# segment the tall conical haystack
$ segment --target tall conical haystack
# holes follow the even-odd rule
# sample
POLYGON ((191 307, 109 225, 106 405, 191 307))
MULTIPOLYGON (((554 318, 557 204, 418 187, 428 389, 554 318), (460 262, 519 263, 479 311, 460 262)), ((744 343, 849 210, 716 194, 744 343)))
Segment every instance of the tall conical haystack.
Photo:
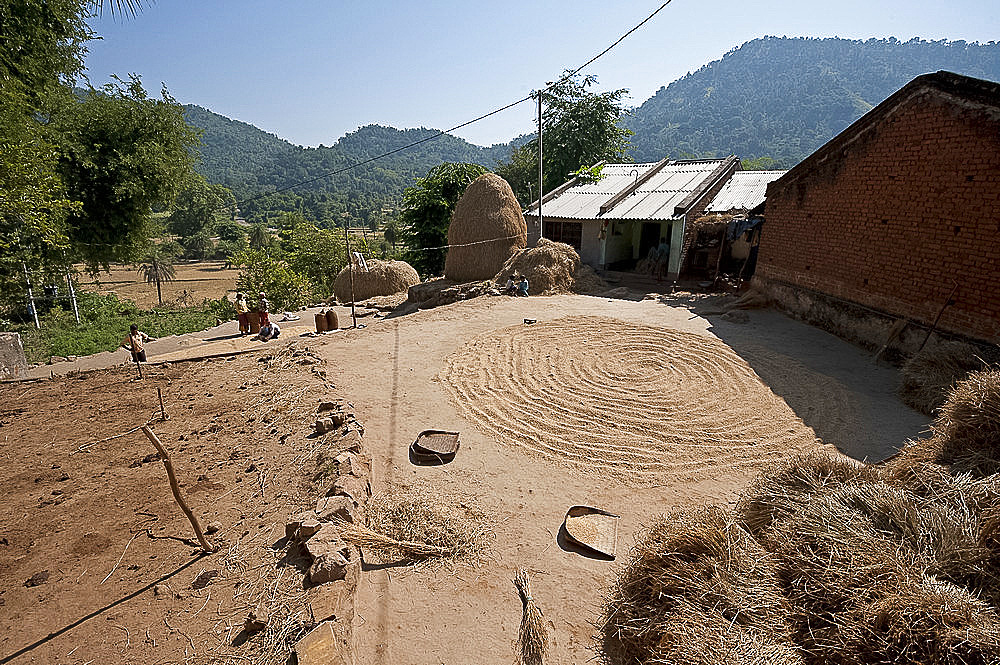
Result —
POLYGON ((486 173, 475 180, 467 189, 457 204, 448 230, 448 251, 445 264, 445 277, 458 283, 492 279, 512 254, 518 250, 527 246, 527 227, 519 204, 510 186, 503 178, 491 173, 486 173))
MULTIPOLYGON (((367 271, 355 264, 353 278, 354 300, 360 301, 375 297, 391 295, 407 291, 409 287, 420 282, 419 276, 414 268, 404 261, 382 261, 373 259, 367 261, 367 271)), ((348 302, 352 301, 351 278, 347 266, 338 275, 334 284, 334 294, 339 302, 348 302)))

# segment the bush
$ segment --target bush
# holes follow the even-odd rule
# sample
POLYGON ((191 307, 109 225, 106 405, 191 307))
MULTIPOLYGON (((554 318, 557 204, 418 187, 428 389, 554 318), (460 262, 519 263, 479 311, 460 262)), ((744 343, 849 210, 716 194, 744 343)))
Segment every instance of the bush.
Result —
POLYGON ((290 268, 287 264, 270 256, 264 250, 250 249, 233 256, 233 264, 241 269, 235 288, 251 297, 263 291, 273 306, 280 310, 293 309, 305 304, 312 297, 312 289, 308 279, 290 268))

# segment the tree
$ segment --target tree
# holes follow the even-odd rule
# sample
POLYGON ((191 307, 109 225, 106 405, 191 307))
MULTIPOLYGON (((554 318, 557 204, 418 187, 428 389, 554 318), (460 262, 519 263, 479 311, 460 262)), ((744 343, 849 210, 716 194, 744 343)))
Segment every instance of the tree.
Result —
POLYGON ((309 280, 304 276, 290 268, 285 262, 275 259, 262 250, 249 249, 233 257, 233 264, 241 269, 236 284, 237 290, 252 294, 264 292, 272 304, 280 309, 294 308, 306 304, 311 295, 309 280))
POLYGON ((216 225, 215 230, 216 234, 221 242, 241 243, 245 244, 247 241, 247 231, 244 226, 234 221, 225 220, 216 225))
POLYGON ((160 99, 150 99, 136 76, 127 81, 117 80, 97 90, 92 88, 80 98, 73 96, 59 101, 52 109, 49 124, 58 135, 59 169, 70 198, 81 202, 81 207, 68 218, 68 236, 78 255, 93 271, 113 261, 130 261, 142 252, 149 240, 151 210, 156 205, 168 205, 192 172, 197 133, 185 123, 181 106, 163 89, 160 99))
POLYGON ((147 252, 143 258, 143 262, 139 266, 137 271, 144 279, 147 284, 155 283, 158 297, 158 304, 163 305, 161 286, 161 282, 172 281, 176 278, 176 272, 173 263, 175 256, 154 245, 147 252))
POLYGON ((188 237, 213 228, 217 222, 226 217, 235 205, 235 198, 230 190, 221 185, 208 183, 203 176, 194 173, 178 194, 174 202, 174 208, 168 219, 168 227, 171 232, 182 237, 188 237))
POLYGON ((183 244, 186 258, 198 260, 205 260, 215 249, 215 245, 208 233, 205 231, 201 231, 183 240, 183 244))
POLYGON ((252 249, 259 250, 264 250, 271 246, 273 240, 271 235, 267 228, 266 224, 263 223, 253 224, 249 233, 249 245, 252 249))
POLYGON ((427 248, 438 248, 447 245, 447 233, 454 207, 469 185, 478 177, 488 170, 481 165, 466 163, 444 163, 430 170, 426 176, 417 180, 416 185, 405 190, 403 197, 403 209, 399 216, 399 224, 404 229, 410 249, 406 260, 422 275, 438 275, 443 272, 446 249, 437 249, 427 252, 427 248))
POLYGON ((341 269, 348 264, 344 244, 336 231, 318 228, 311 223, 305 222, 295 226, 291 233, 286 256, 289 266, 297 272, 307 277, 312 285, 313 292, 320 296, 325 297, 333 293, 334 282, 341 269))
MULTIPOLYGON (((582 167, 590 167, 601 161, 626 161, 631 132, 620 124, 627 113, 622 101, 628 91, 623 89, 597 94, 586 89, 597 82, 596 77, 577 74, 563 79, 542 92, 543 112, 543 186, 546 193, 568 181, 571 174, 582 167)), ((513 151, 509 161, 498 165, 496 172, 510 183, 521 205, 526 205, 537 198, 537 168, 538 140, 537 136, 528 143, 513 151), (534 184, 534 197, 530 192, 529 183, 534 184)))

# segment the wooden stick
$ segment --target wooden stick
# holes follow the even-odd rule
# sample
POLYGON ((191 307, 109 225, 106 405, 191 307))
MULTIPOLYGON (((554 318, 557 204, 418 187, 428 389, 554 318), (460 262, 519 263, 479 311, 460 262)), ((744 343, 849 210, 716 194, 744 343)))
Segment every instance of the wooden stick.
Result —
POLYGON ((164 404, 162 395, 162 391, 160 387, 157 387, 157 391, 159 400, 161 415, 161 420, 165 421, 167 420, 167 416, 165 412, 164 404))
POLYGON ((218 548, 210 544, 205 538, 199 523, 196 517, 182 498, 168 453, 154 433, 147 426, 143 426, 141 429, 162 457, 169 481, 171 490, 176 501, 189 520, 203 549, 207 553, 214 553, 218 548))

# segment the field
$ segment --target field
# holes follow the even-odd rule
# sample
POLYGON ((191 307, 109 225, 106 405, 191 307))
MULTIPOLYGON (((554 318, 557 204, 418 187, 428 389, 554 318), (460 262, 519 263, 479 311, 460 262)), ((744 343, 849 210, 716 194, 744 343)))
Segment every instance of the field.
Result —
MULTIPOLYGON (((195 263, 180 263, 176 265, 176 280, 161 283, 163 300, 188 304, 199 304, 205 299, 219 299, 233 290, 239 270, 225 269, 223 262, 199 262, 195 263)), ((101 293, 113 292, 122 298, 132 300, 141 308, 147 309, 157 305, 157 293, 155 284, 147 284, 133 266, 114 265, 109 273, 101 273, 95 278, 85 273, 81 275, 80 288, 101 293)))
POLYGON ((585 663, 594 657, 593 623, 616 564, 581 556, 558 533, 567 508, 573 504, 595 505, 622 516, 617 551, 623 556, 644 523, 676 507, 729 502, 763 465, 799 452, 834 447, 858 459, 882 459, 928 423, 895 397, 897 371, 872 364, 869 356, 830 336, 769 311, 754 311, 747 324, 704 318, 676 302, 615 300, 582 295, 524 298, 482 298, 382 321, 327 337, 294 339, 299 357, 272 346, 242 357, 155 368, 142 384, 126 369, 99 371, 57 380, 0 386, 1 493, 8 508, 0 522, 0 661, 52 663, 267 662, 260 643, 233 644, 247 610, 264 597, 301 610, 306 597, 297 568, 282 563, 283 518, 313 501, 318 452, 308 436, 316 397, 342 397, 354 406, 373 460, 373 489, 404 488, 485 512, 494 534, 484 563, 415 568, 398 564, 366 565, 359 588, 354 629, 357 664, 510 663, 522 606, 511 580, 516 567, 526 568, 550 632, 552 663, 585 663), (151 449, 140 433, 82 447, 141 424, 155 408, 155 387, 161 387, 171 419, 154 427, 172 450, 187 493, 203 523, 219 521, 222 551, 209 557, 193 557, 190 528, 171 501, 160 464, 142 462, 151 449), (418 467, 408 459, 408 444, 429 427, 461 431, 461 448, 453 463, 418 467), (198 589, 198 576, 218 570, 214 583, 198 589))

